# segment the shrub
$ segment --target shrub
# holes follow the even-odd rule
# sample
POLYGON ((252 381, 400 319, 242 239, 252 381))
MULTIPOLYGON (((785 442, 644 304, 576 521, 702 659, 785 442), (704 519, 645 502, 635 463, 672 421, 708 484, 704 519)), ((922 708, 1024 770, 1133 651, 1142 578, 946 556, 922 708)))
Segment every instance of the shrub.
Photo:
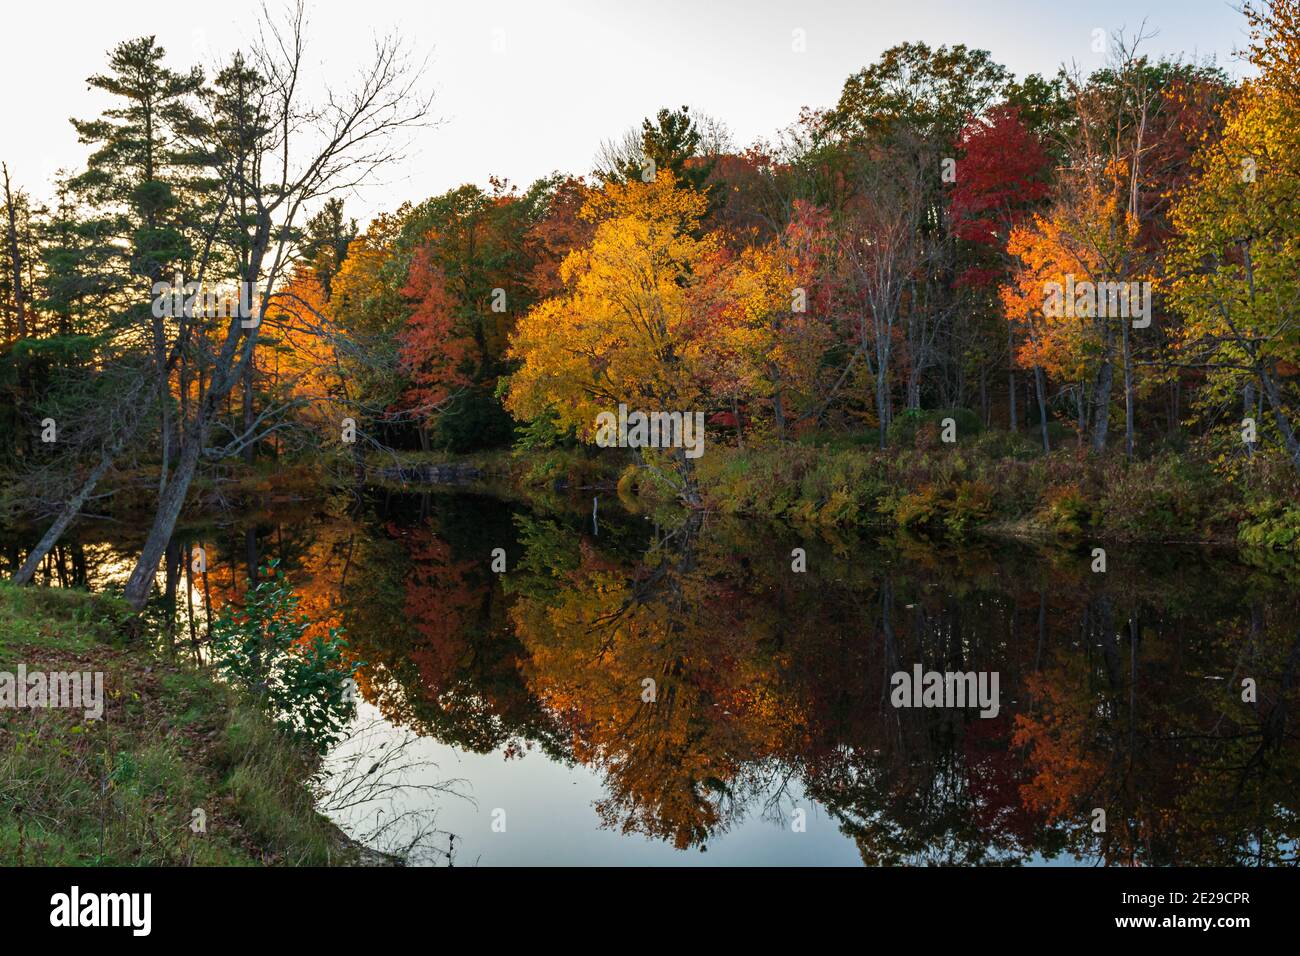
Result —
POLYGON ((1049 488, 1044 496, 1044 505, 1040 514, 1043 521, 1049 528, 1059 534, 1070 535, 1081 534, 1092 518, 1092 507, 1077 484, 1065 484, 1049 488))
POLYGON ((338 629, 331 628, 325 636, 305 637, 311 624, 307 616, 296 612, 299 601, 281 570, 272 561, 265 570, 273 574, 246 591, 243 608, 228 603, 212 627, 212 648, 216 669, 228 683, 247 692, 267 710, 279 728, 295 740, 323 753, 339 738, 354 712, 354 703, 347 691, 349 681, 361 663, 347 664, 342 659, 347 645, 338 629))
POLYGON ((1282 550, 1300 550, 1300 504, 1269 499, 1248 505, 1249 516, 1238 524, 1238 540, 1245 546, 1282 550))
POLYGON ((992 486, 980 481, 962 481, 955 486, 952 500, 947 505, 944 524, 948 532, 959 537, 972 526, 986 522, 992 516, 994 509, 994 490, 992 486))
POLYGON ((922 486, 913 492, 902 495, 895 504, 892 515, 894 522, 900 527, 906 529, 915 529, 931 526, 944 514, 943 489, 931 484, 922 486))
POLYGON ((1212 513, 1217 484, 1209 470, 1195 462, 1171 455, 1146 461, 1123 464, 1109 470, 1099 505, 1104 530, 1120 537, 1130 538, 1160 536, 1164 537, 1199 538, 1203 536, 1206 519, 1212 513))

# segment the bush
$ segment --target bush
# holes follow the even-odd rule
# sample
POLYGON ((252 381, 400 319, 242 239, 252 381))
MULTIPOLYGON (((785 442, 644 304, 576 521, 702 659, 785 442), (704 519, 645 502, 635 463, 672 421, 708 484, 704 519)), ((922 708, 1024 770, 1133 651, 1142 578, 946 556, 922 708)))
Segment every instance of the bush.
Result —
POLYGON ((929 527, 935 524, 944 512, 943 493, 941 488, 931 484, 927 484, 910 493, 906 493, 897 499, 892 510, 893 521, 902 529, 916 529, 929 527))
POLYGON ((1238 541, 1245 546, 1281 550, 1300 550, 1300 504, 1268 499, 1248 505, 1249 517, 1240 522, 1238 529, 1238 541))
POLYGON ((1203 538, 1207 521, 1214 509, 1214 501, 1219 485, 1211 471, 1198 463, 1174 456, 1166 456, 1145 461, 1120 464, 1109 471, 1099 505, 1104 530, 1121 538, 1157 537, 1203 538))
POLYGON ((961 536, 971 527, 986 522, 993 514, 995 493, 993 487, 981 481, 961 481, 955 487, 952 499, 947 505, 944 525, 950 534, 961 536))
POLYGON ((1049 488, 1044 495, 1044 505, 1040 514, 1043 523, 1058 534, 1069 535, 1080 535, 1091 522, 1093 508, 1077 484, 1065 484, 1049 488))
POLYGON ((305 638, 311 623, 307 616, 296 613, 299 601, 281 570, 272 561, 265 570, 273 574, 247 591, 242 609, 228 603, 212 627, 212 647, 216 669, 230 684, 247 692, 267 710, 279 728, 289 736, 323 754, 339 738, 354 712, 354 703, 348 691, 349 681, 361 663, 347 664, 342 659, 347 645, 338 629, 331 628, 327 635, 305 638))

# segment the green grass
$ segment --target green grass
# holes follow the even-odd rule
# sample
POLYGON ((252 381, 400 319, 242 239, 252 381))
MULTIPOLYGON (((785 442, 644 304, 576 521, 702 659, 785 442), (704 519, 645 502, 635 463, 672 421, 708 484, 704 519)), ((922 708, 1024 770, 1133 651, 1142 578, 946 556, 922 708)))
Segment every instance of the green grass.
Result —
POLYGON ((89 722, 80 711, 53 709, 0 710, 0 860, 27 865, 322 865, 355 863, 359 854, 330 822, 316 812, 309 784, 314 760, 284 740, 260 711, 189 664, 156 652, 146 634, 131 640, 126 608, 115 598, 69 590, 19 588, 0 582, 0 670, 13 672, 21 662, 30 670, 104 671, 105 717, 89 722), (192 832, 193 810, 206 813, 206 833, 192 832))

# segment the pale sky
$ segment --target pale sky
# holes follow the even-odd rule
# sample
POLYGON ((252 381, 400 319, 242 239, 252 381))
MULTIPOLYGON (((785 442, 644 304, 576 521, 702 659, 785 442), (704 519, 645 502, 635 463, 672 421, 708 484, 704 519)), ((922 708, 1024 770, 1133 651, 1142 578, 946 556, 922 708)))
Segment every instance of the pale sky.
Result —
MULTIPOLYGON (((430 57, 425 80, 434 93, 435 127, 415 132, 402 165, 346 201, 351 214, 361 218, 496 174, 522 186, 552 171, 589 173, 598 146, 662 107, 688 104, 725 122, 740 146, 792 124, 802 106, 833 106, 845 79, 894 44, 910 40, 985 48, 1016 74, 1053 73, 1061 62, 1075 62, 1086 71, 1105 59, 1091 49, 1094 29, 1157 32, 1145 52, 1213 58, 1234 77, 1246 71, 1233 53, 1245 43, 1244 17, 1226 0, 801 0, 711 0, 496 2, 489 0, 318 0, 310 4, 308 66, 338 86, 364 61, 372 35, 397 30, 419 57, 430 57), (804 31, 806 52, 793 50, 795 30, 804 31)), ((253 37, 260 7, 257 0, 195 5, 168 0, 33 0, 7 6, 0 87, 8 91, 0 108, 0 153, 17 185, 44 200, 58 168, 79 168, 87 154, 67 119, 94 116, 106 101, 85 86, 85 77, 104 69, 107 49, 121 40, 154 33, 176 67, 217 64, 221 53, 253 37)))

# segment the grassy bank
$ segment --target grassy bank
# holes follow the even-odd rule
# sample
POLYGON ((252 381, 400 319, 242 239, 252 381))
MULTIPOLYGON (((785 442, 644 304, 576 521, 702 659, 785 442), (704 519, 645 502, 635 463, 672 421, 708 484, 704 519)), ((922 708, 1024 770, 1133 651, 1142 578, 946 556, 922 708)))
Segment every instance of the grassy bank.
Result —
POLYGON ((197 669, 156 650, 148 634, 133 636, 126 609, 115 598, 71 590, 16 588, 6 582, 0 584, 0 670, 103 672, 104 712, 102 720, 88 721, 80 709, 0 709, 0 859, 23 865, 348 865, 370 858, 315 810, 308 782, 315 764, 281 737, 264 714, 197 669), (195 809, 205 813, 206 833, 192 831, 195 809))
POLYGON ((1300 482, 1289 462, 1260 455, 1231 469, 1184 453, 1167 452, 1129 463, 1121 454, 1091 455, 1072 446, 1044 455, 1027 438, 994 432, 962 443, 881 450, 828 442, 744 451, 714 447, 698 461, 698 476, 706 508, 824 526, 900 528, 945 537, 960 537, 977 529, 1025 535, 1141 542, 1214 542, 1283 549, 1300 549, 1300 482))

